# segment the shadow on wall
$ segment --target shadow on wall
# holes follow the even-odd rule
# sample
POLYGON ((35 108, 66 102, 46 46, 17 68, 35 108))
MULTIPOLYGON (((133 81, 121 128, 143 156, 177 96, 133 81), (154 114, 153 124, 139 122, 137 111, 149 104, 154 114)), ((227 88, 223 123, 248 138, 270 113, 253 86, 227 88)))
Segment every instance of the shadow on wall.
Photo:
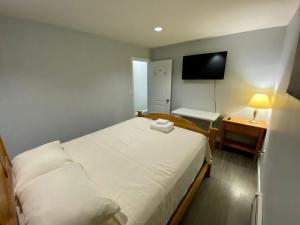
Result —
MULTIPOLYGON (((264 81, 261 82, 258 78, 254 79, 250 82, 246 75, 235 73, 230 74, 231 78, 222 80, 223 84, 219 86, 217 81, 216 92, 217 90, 217 111, 221 112, 225 115, 231 115, 249 118, 253 115, 253 109, 247 106, 253 95, 259 93, 268 95, 271 100, 273 98, 274 82, 269 81, 264 83, 264 81), (233 78, 236 82, 231 82, 233 78), (221 100, 223 104, 218 104, 221 100), (268 82, 268 86, 266 85, 268 82), (231 103, 234 102, 234 104, 231 103)), ((270 109, 258 109, 257 120, 268 120, 270 112, 270 109)))

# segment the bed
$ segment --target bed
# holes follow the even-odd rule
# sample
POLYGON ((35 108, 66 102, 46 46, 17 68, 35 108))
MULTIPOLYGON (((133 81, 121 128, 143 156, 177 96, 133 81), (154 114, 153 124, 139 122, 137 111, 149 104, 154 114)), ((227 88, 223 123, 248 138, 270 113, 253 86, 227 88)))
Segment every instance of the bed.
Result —
MULTIPOLYGON (((139 112, 137 117, 88 135, 63 143, 64 151, 70 156, 73 161, 80 163, 87 172, 92 181, 96 183, 102 193, 117 202, 122 210, 112 219, 106 222, 107 225, 158 225, 168 224, 173 225, 178 224, 205 175, 209 175, 212 160, 210 150, 214 150, 214 143, 217 130, 212 127, 208 133, 191 122, 180 117, 157 113, 152 113, 145 115, 139 112), (158 118, 167 119, 173 122, 176 127, 171 133, 167 134, 149 129, 151 121, 158 118)), ((13 197, 11 172, 11 165, 2 143, 1 160, 2 177, 1 189, 6 191, 1 193, 1 213, 0 224, 18 224, 13 197)))

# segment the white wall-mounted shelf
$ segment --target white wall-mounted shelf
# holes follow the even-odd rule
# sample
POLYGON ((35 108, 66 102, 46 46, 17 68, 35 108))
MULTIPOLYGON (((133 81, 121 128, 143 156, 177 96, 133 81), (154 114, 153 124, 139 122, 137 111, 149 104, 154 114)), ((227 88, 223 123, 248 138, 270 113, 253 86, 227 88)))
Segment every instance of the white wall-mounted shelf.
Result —
POLYGON ((210 127, 211 127, 213 122, 214 122, 220 117, 220 113, 217 113, 205 111, 197 110, 186 108, 179 108, 171 112, 172 114, 182 116, 198 119, 208 121, 210 122, 210 127))

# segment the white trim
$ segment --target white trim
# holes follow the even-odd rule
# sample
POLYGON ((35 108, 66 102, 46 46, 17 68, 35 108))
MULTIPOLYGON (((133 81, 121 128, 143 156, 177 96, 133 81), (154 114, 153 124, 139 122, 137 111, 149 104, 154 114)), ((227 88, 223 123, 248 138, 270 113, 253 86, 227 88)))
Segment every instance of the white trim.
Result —
POLYGON ((135 57, 131 57, 131 63, 132 61, 136 61, 149 62, 150 60, 151 59, 141 58, 135 57))

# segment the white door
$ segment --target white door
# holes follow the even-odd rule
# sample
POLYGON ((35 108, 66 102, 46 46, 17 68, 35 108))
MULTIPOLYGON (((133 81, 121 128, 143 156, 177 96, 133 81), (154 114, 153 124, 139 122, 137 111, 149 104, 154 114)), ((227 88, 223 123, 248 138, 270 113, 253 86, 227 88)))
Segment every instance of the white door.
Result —
POLYGON ((163 60, 161 61, 157 61, 149 62, 148 65, 148 112, 159 112, 170 113, 171 95, 172 68, 172 60, 163 60))

